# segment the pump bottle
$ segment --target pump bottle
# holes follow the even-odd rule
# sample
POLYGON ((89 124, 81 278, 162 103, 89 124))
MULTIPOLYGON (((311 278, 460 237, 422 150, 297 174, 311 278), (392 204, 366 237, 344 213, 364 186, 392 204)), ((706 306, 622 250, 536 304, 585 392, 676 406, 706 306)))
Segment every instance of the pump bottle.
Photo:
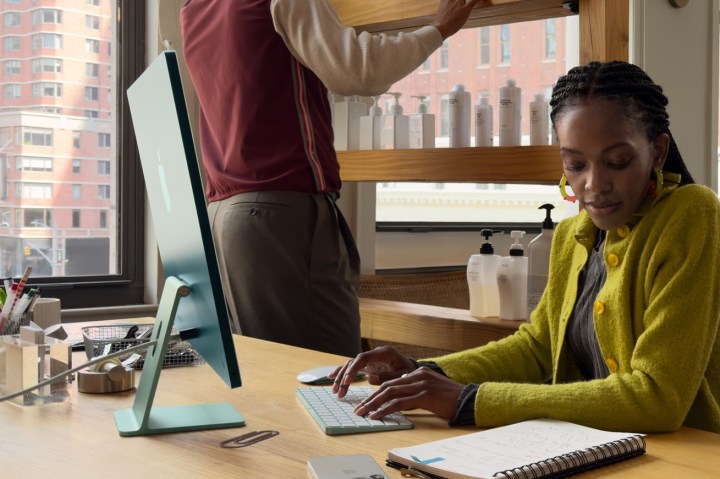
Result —
POLYGON ((493 146, 493 107, 490 105, 487 97, 481 96, 478 99, 475 109, 475 146, 484 147, 493 146))
POLYGON ((524 231, 512 230, 511 237, 514 241, 509 250, 509 255, 501 258, 498 266, 497 279, 500 303, 499 312, 500 319, 509 320, 527 320, 527 288, 528 258, 524 256, 523 247, 519 240, 525 235, 524 231))
POLYGON ((542 223, 541 233, 530 242, 527 249, 528 261, 527 306, 527 317, 529 318, 531 313, 537 306, 543 294, 548 279, 551 244, 554 233, 554 225, 551 216, 551 211, 555 207, 551 204, 544 204, 537 209, 546 209, 546 216, 542 223))
POLYGON ((409 148, 435 148, 435 115, 427 112, 427 105, 425 101, 426 96, 420 95, 412 98, 419 98, 418 112, 409 116, 409 148))
POLYGON ((474 254, 470 257, 467 268, 467 275, 470 303, 470 315, 480 318, 499 315, 499 296, 497 282, 497 272, 500 256, 495 254, 493 246, 488 239, 494 234, 491 229, 483 229, 480 234, 486 238, 480 249, 480 254, 474 254))
POLYGON ((464 85, 460 84, 456 84, 450 92, 448 98, 448 111, 449 147, 470 147, 471 100, 470 93, 465 90, 464 85))
POLYGON ((380 136, 380 149, 405 149, 409 148, 409 120, 408 116, 403 114, 403 109, 399 102, 401 93, 397 92, 389 92, 394 98, 394 103, 390 105, 387 114, 382 116, 382 128, 380 136))
POLYGON ((521 146, 521 90, 513 79, 508 79, 506 86, 499 88, 499 146, 521 146))
POLYGON ((373 103, 369 110, 368 115, 360 117, 359 130, 359 148, 365 150, 375 150, 380 149, 380 137, 382 126, 382 108, 379 107, 377 103, 379 96, 372 96, 373 103))

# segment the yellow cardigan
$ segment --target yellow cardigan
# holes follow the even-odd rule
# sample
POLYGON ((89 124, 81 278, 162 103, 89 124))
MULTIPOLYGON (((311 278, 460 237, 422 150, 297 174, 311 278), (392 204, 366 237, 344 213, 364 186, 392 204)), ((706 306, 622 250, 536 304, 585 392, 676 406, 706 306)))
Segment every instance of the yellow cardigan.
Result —
POLYGON ((649 199, 629 224, 607 233, 603 254, 607 271, 607 279, 594 304, 594 324, 600 347, 611 374, 606 379, 584 381, 565 340, 566 328, 578 294, 578 277, 588 258, 598 231, 585 211, 559 224, 553 239, 548 287, 529 321, 511 336, 478 348, 432 359, 451 378, 462 383, 479 383, 475 404, 475 423, 481 427, 493 427, 535 418, 550 418, 569 421, 603 429, 642 432, 673 431, 684 425, 720 433, 720 344, 718 327, 720 322, 720 203, 714 192, 704 186, 688 185, 679 188, 664 186, 654 201, 649 199))

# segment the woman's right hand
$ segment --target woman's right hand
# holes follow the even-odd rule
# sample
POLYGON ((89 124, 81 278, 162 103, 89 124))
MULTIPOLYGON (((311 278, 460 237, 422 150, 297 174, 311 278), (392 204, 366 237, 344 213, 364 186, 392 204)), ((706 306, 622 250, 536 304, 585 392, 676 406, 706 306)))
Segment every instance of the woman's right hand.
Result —
POLYGON ((408 374, 416 369, 415 363, 395 349, 389 346, 382 346, 366 352, 361 353, 354 358, 349 360, 327 376, 335 379, 331 390, 341 398, 345 396, 350 385, 359 372, 363 372, 366 376, 369 383, 373 385, 379 385, 386 381, 400 377, 404 374, 408 374))

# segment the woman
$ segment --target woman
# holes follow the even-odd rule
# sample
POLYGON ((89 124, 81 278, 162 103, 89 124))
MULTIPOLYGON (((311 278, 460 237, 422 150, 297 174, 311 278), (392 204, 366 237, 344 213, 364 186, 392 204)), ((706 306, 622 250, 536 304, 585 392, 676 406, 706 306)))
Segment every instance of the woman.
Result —
POLYGON ((665 95, 640 68, 623 62, 593 63, 572 69, 556 83, 551 102, 551 118, 558 138, 564 173, 560 188, 565 198, 581 201, 582 213, 559 223, 554 236, 548 285, 528 324, 522 325, 516 334, 478 348, 416 363, 388 347, 362 353, 334 372, 334 392, 343 397, 357 370, 366 371, 372 384, 383 385, 355 411, 376 419, 396 411, 423 408, 449 420, 451 425, 491 427, 537 418, 554 418, 604 429, 643 432, 673 431, 684 425, 720 433, 720 246, 720 204, 714 191, 693 183, 670 132, 665 95), (564 188, 569 184, 573 197, 564 188))

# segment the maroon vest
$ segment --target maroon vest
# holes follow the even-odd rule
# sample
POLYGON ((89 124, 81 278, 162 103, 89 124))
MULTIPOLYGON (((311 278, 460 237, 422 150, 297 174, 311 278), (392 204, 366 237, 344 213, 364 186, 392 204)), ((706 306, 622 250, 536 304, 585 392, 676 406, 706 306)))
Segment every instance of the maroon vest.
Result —
POLYGON ((200 102, 200 139, 203 162, 207 178, 206 193, 209 201, 217 201, 242 192, 269 190, 297 191, 310 193, 338 191, 340 187, 339 168, 334 149, 331 117, 326 88, 313 72, 303 66, 291 55, 280 36, 275 32, 269 6, 271 0, 192 0, 183 7, 180 14, 185 60, 200 102))

